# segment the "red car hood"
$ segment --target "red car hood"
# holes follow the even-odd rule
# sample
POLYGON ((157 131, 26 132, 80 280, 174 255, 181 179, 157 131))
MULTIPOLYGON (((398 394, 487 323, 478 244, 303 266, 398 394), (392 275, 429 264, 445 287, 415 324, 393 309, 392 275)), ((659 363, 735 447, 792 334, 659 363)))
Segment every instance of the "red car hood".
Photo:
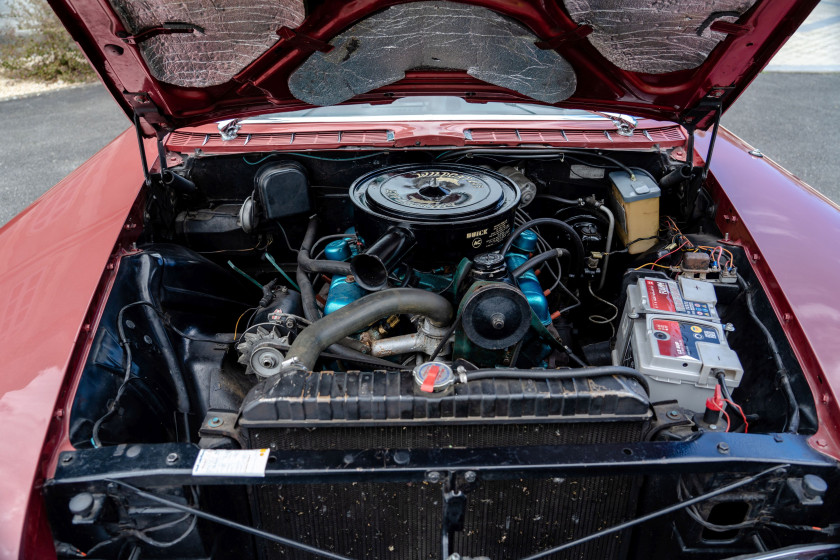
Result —
POLYGON ((175 3, 164 0, 56 0, 50 2, 126 113, 141 115, 146 133, 241 116, 344 103, 386 103, 397 97, 420 95, 456 95, 475 102, 498 101, 536 102, 563 107, 618 112, 679 122, 690 127, 708 128, 714 110, 730 105, 816 5, 818 0, 682 0, 674 3, 649 0, 544 0, 540 2, 512 2, 504 0, 437 1, 357 0, 197 0, 175 3))

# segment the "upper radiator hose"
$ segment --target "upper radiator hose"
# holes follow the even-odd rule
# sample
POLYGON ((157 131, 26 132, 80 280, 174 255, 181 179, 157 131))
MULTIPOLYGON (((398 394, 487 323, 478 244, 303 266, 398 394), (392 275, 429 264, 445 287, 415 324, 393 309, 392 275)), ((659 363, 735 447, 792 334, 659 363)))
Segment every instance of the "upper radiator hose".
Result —
POLYGON ((314 322, 299 334, 289 349, 286 360, 296 359, 308 370, 312 369, 319 356, 327 347, 352 334, 367 327, 376 321, 397 314, 418 314, 426 317, 436 326, 445 327, 449 325, 453 317, 452 305, 442 296, 424 290, 409 288, 395 288, 367 295, 314 322))

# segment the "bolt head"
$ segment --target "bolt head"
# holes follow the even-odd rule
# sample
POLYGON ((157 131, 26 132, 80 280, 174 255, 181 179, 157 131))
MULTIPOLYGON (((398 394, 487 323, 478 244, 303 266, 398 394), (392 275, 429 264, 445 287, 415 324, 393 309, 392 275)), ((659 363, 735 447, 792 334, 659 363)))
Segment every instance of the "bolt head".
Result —
POLYGON ((166 460, 167 464, 172 464, 176 463, 179 459, 179 455, 176 453, 171 453, 167 455, 166 460))
POLYGON ((725 442, 719 442, 717 445, 717 449, 720 454, 729 454, 730 450, 730 446, 725 442))
POLYGON ((717 430, 718 428, 716 424, 712 424, 708 427, 712 430, 717 430))
POLYGON ((441 481, 442 480, 442 476, 440 472, 436 471, 432 471, 426 474, 426 480, 431 483, 437 483, 441 481))
POLYGON ((224 422, 221 418, 217 417, 212 417, 208 422, 208 426, 213 428, 221 426, 224 422))
POLYGON ((477 478, 477 474, 473 471, 467 471, 464 475, 464 479, 467 483, 471 483, 475 482, 477 478))
POLYGON ((680 418, 680 414, 679 411, 675 410, 671 410, 667 412, 667 416, 669 419, 673 419, 675 420, 680 418))
POLYGON ((494 329, 499 330, 504 328, 505 323, 504 319, 504 315, 500 313, 496 313, 491 316, 491 323, 494 329))

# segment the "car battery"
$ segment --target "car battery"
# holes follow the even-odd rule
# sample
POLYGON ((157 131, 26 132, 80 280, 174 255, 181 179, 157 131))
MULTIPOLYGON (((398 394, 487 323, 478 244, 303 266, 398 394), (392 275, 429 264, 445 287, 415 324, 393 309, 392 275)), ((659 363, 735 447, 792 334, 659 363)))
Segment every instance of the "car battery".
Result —
POLYGON ((672 314, 682 317, 691 317, 716 322, 720 322, 716 307, 717 300, 714 287, 711 283, 682 277, 679 282, 659 277, 643 277, 638 280, 636 284, 628 287, 627 296, 627 305, 630 313, 644 314, 655 313, 672 314))
POLYGON ((706 399, 714 394, 718 372, 724 372, 726 386, 734 390, 740 383, 744 372, 737 355, 726 342, 726 328, 720 322, 715 304, 714 289, 710 284, 693 280, 678 283, 670 280, 648 277, 628 286, 626 302, 613 353, 613 364, 633 367, 649 379, 652 401, 677 400, 681 406, 699 412, 704 411, 706 399))

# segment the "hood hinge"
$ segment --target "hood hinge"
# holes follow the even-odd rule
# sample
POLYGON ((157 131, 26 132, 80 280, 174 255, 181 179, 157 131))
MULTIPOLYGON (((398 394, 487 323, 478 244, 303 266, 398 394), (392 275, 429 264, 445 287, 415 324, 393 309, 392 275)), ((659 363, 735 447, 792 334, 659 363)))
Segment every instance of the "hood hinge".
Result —
POLYGON ((144 138, 150 136, 144 129, 141 117, 145 120, 147 131, 151 126, 157 139, 157 147, 160 159, 161 173, 166 169, 165 151, 163 141, 166 135, 170 132, 171 128, 163 117, 157 107, 146 92, 125 93, 133 109, 132 119, 136 132, 145 182, 146 186, 151 184, 151 175, 147 162, 144 142, 144 138))
POLYGON ((137 143, 140 149, 140 162, 143 166, 143 175, 146 185, 151 185, 152 177, 149 171, 149 165, 146 161, 146 148, 142 139, 151 136, 149 129, 153 131, 157 139, 158 156, 160 157, 160 168, 161 176, 166 169, 166 150, 163 144, 163 139, 174 129, 162 115, 147 92, 136 92, 134 93, 125 93, 126 98, 134 111, 131 117, 137 136, 137 143), (141 116, 145 124, 141 122, 141 116))
MULTIPOLYGON (((137 136, 141 162, 143 170, 145 185, 149 186, 152 182, 152 174, 148 166, 143 135, 140 123, 140 118, 136 111, 133 115, 133 120, 137 136)), ((166 153, 164 140, 168 133, 168 130, 158 130, 156 136, 156 144, 159 158, 160 168, 159 174, 162 178, 167 170, 166 163, 166 153)))

